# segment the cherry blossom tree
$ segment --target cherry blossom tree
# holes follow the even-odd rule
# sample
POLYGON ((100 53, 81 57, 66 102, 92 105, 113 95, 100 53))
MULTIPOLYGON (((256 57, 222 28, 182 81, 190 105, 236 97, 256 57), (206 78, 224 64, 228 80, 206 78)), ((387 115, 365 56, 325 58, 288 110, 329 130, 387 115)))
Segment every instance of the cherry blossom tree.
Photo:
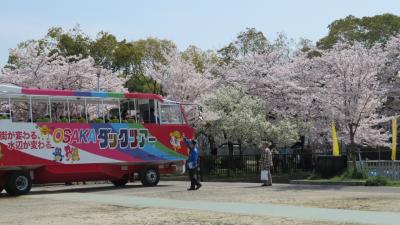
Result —
MULTIPOLYGON (((261 140, 266 139, 272 142, 279 147, 292 144, 299 139, 297 126, 288 120, 271 121, 267 120, 267 116, 268 108, 265 103, 261 98, 249 95, 236 88, 230 87, 222 87, 215 92, 214 95, 209 97, 205 103, 206 112, 215 112, 213 118, 208 118, 208 128, 213 132, 215 137, 219 137, 220 140, 225 140, 229 143, 237 142, 251 144, 259 144, 261 140)), ((230 148, 230 153, 234 150, 230 148)))
POLYGON ((205 62, 204 61, 202 72, 198 69, 191 58, 186 55, 184 55, 176 50, 164 52, 165 62, 155 62, 146 66, 145 75, 152 78, 160 84, 161 88, 161 92, 166 93, 166 98, 170 100, 191 104, 185 106, 188 121, 197 127, 200 120, 199 109, 198 105, 201 104, 204 97, 207 93, 212 92, 217 80, 211 75, 211 65, 205 62))
POLYGON ((303 126, 309 135, 314 135, 316 139, 327 142, 330 138, 330 123, 335 122, 343 140, 354 149, 354 143, 369 145, 387 145, 388 134, 381 129, 376 129, 379 124, 387 120, 379 115, 378 111, 384 102, 387 91, 387 85, 378 78, 385 62, 385 54, 377 47, 369 49, 359 44, 350 45, 338 44, 333 49, 321 51, 321 56, 311 57, 305 53, 297 55, 293 58, 288 60, 285 56, 284 49, 277 49, 261 54, 254 54, 246 56, 225 68, 221 73, 226 84, 242 89, 248 94, 259 97, 264 100, 269 109, 269 116, 276 119, 292 118, 300 122, 297 127, 303 126))
POLYGON ((194 103, 199 100, 202 94, 210 90, 214 82, 210 73, 207 69, 202 73, 198 71, 193 63, 189 60, 185 60, 178 51, 174 50, 164 54, 166 62, 157 62, 150 66, 147 66, 145 74, 160 83, 163 92, 165 92, 167 98, 176 101, 194 103))
POLYGON ((383 69, 380 74, 380 80, 388 85, 389 91, 387 101, 384 105, 383 112, 387 114, 393 115, 399 112, 400 108, 399 109, 400 101, 400 36, 397 36, 390 39, 384 46, 384 51, 386 60, 385 65, 383 69))
MULTIPOLYGON (((218 74, 221 78, 219 85, 235 88, 241 90, 247 95, 261 99, 264 105, 268 106, 268 109, 264 110, 262 115, 268 118, 271 122, 278 123, 282 120, 292 123, 296 123, 296 133, 298 130, 299 120, 296 119, 301 111, 297 108, 299 98, 302 97, 299 93, 302 89, 293 79, 294 75, 288 66, 290 61, 288 57, 288 50, 285 45, 281 45, 261 53, 256 53, 248 54, 218 70, 218 74)), ((290 145, 291 141, 289 141, 285 144, 290 145)), ((276 140, 276 142, 283 143, 283 142, 276 140)))
POLYGON ((123 87, 124 81, 107 69, 96 67, 93 59, 89 57, 84 59, 78 56, 71 56, 67 57, 61 56, 56 53, 52 54, 52 47, 42 47, 36 42, 30 42, 25 46, 10 50, 10 54, 14 63, 7 65, 2 71, 0 75, 0 82, 25 87, 57 89, 93 90, 96 90, 97 82, 97 72, 101 75, 99 81, 101 90, 106 91, 123 91, 123 87))
POLYGON ((353 161, 355 161, 355 143, 374 146, 381 145, 386 145, 389 137, 387 132, 378 125, 388 120, 377 113, 385 100, 387 89, 384 83, 379 80, 379 74, 385 64, 385 59, 384 54, 380 48, 376 47, 368 49, 361 44, 355 43, 354 45, 340 44, 335 45, 331 50, 322 51, 321 57, 316 57, 309 59, 303 58, 301 63, 297 64, 303 69, 295 71, 303 78, 301 85, 307 90, 305 93, 313 103, 320 111, 319 117, 313 120, 318 122, 323 128, 315 126, 316 129, 329 129, 329 123, 335 122, 338 128, 338 132, 344 141, 350 145, 353 161))
MULTIPOLYGON (((19 47, 11 50, 10 55, 12 59, 10 63, 6 67, 2 69, 0 76, 0 83, 10 84, 24 87, 46 89, 61 89, 84 90, 97 90, 97 74, 99 74, 99 86, 101 91, 108 91, 123 92, 124 80, 120 78, 109 70, 100 67, 96 67, 93 59, 89 57, 87 58, 82 58, 79 56, 71 56, 65 57, 57 54, 51 44, 44 44, 35 41, 25 43, 19 47)), ((45 114, 47 110, 45 105, 34 102, 33 106, 35 109, 33 114, 42 116, 45 114)), ((28 105, 24 103, 16 103, 15 110, 16 116, 24 114, 28 109, 28 105)), ((65 107, 59 105, 52 108, 60 114, 65 114, 65 107)), ((82 107, 75 106, 73 111, 83 111, 82 107)), ((87 111, 94 111, 96 107, 92 106, 87 111)))
POLYGON ((296 98, 299 97, 298 92, 301 91, 301 87, 297 85, 291 72, 289 65, 290 59, 288 56, 288 49, 284 46, 282 47, 277 47, 265 52, 249 54, 220 69, 219 74, 222 85, 233 86, 242 89, 248 94, 260 97, 264 100, 271 110, 272 116, 281 118, 286 117, 292 117, 299 113, 298 112, 297 107, 290 107, 288 106, 298 102, 296 98))

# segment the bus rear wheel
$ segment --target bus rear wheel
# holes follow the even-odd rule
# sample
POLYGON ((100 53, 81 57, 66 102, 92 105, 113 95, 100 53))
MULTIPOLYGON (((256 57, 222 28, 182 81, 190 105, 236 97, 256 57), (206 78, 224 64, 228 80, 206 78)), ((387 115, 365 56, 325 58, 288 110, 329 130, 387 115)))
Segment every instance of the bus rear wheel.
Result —
POLYGON ((6 183, 4 188, 9 195, 17 196, 18 195, 23 195, 29 193, 31 189, 32 185, 32 181, 30 175, 26 172, 18 171, 10 174, 7 178, 6 183))
POLYGON ((141 175, 141 182, 143 185, 144 186, 156 186, 158 183, 160 179, 160 174, 158 170, 154 168, 146 168, 142 170, 141 175))
POLYGON ((119 180, 115 180, 111 181, 113 185, 117 187, 121 187, 125 186, 128 182, 129 181, 125 179, 121 179, 119 180))

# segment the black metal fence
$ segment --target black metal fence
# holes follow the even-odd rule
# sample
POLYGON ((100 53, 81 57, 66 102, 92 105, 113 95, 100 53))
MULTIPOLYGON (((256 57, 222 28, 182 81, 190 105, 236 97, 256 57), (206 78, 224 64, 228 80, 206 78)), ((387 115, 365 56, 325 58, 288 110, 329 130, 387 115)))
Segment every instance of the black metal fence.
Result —
POLYGON ((241 174, 254 174, 258 173, 259 161, 260 156, 256 155, 232 155, 230 156, 204 156, 200 157, 200 170, 203 176, 204 175, 231 176, 235 176, 241 174))
MULTIPOLYGON (((391 160, 392 151, 384 149, 385 150, 377 149, 376 150, 360 151, 359 155, 356 159, 361 158, 361 160, 391 160)), ((400 160, 400 153, 396 154, 396 160, 400 160)))
MULTIPOLYGON (((255 175, 259 174, 259 165, 260 155, 208 155, 200 157, 200 171, 203 176, 230 176, 251 175, 255 175)), ((316 169, 317 156, 330 155, 329 153, 293 153, 285 154, 279 153, 281 154, 273 154, 273 174, 277 175, 292 174, 305 171, 312 171, 316 169)), ((391 149, 362 149, 360 152, 356 151, 356 156, 357 160, 391 160, 391 149)), ((397 160, 400 160, 400 154, 397 154, 397 160)))
MULTIPOLYGON (((255 175, 259 173, 259 167, 260 155, 228 155, 224 156, 200 156, 200 168, 202 176, 230 176, 251 175, 255 175)), ((284 174, 293 174, 300 171, 312 171, 315 166, 316 157, 321 154, 313 154, 273 154, 273 172, 275 175, 284 174)))

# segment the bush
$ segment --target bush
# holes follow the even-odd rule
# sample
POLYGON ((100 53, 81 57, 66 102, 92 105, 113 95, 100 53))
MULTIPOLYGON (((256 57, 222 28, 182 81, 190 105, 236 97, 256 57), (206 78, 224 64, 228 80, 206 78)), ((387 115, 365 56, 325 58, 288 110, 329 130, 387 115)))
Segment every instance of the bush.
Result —
POLYGON ((7 120, 10 118, 6 115, 2 115, 1 117, 0 115, 0 120, 7 120))
POLYGON ((59 122, 66 123, 68 123, 68 118, 60 118, 59 122))
POLYGON ((97 118, 95 119, 94 119, 90 122, 93 123, 103 123, 103 119, 97 118))
POLYGON ((49 118, 39 118, 35 121, 38 122, 49 122, 49 118))
POLYGON ((320 180, 323 178, 317 173, 313 173, 306 179, 309 180, 320 180))
POLYGON ((137 122, 133 119, 127 119, 127 122, 130 123, 135 123, 137 122))
POLYGON ((386 186, 388 183, 388 179, 386 177, 380 176, 376 176, 368 178, 365 184, 365 186, 386 186))
POLYGON ((357 169, 359 170, 355 170, 352 168, 348 169, 341 175, 342 180, 343 179, 354 179, 358 180, 367 179, 368 177, 367 172, 363 170, 357 169))
POLYGON ((111 119, 107 122, 110 123, 120 123, 120 120, 118 119, 111 119))
POLYGON ((75 118, 71 119, 71 122, 84 123, 86 122, 86 119, 82 117, 78 117, 80 118, 75 118))

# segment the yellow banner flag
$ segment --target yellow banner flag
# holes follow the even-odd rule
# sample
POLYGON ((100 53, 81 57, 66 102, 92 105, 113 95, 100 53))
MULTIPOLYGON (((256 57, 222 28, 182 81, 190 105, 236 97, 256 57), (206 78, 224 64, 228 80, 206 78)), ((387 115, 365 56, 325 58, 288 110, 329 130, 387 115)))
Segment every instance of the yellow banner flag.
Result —
POLYGON ((396 160, 396 155, 397 139, 397 118, 395 117, 393 118, 392 119, 392 153, 391 158, 392 160, 396 160))
POLYGON ((333 140, 332 145, 333 143, 333 156, 339 156, 339 147, 337 135, 336 131, 335 124, 336 123, 332 122, 332 134, 333 140))

